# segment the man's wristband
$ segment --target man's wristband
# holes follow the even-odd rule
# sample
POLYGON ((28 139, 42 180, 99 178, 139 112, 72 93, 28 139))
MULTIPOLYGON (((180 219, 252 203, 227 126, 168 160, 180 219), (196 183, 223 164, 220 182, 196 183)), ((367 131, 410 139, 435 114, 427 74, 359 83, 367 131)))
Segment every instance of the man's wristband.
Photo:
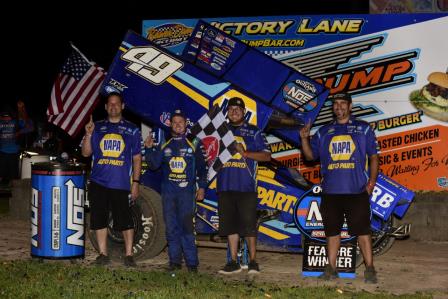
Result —
POLYGON ((140 183, 140 180, 136 179, 133 179, 132 182, 135 183, 133 182, 137 183, 140 183))
POLYGON ((367 185, 372 187, 376 185, 376 183, 371 181, 370 182, 369 180, 367 185))

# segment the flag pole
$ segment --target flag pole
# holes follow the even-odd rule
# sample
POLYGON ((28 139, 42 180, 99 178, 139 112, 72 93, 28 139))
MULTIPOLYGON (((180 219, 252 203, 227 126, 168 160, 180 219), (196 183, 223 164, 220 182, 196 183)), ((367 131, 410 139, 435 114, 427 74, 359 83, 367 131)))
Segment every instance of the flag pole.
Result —
POLYGON ((84 60, 85 60, 91 65, 93 65, 93 63, 88 59, 87 58, 71 41, 70 40, 70 44, 73 49, 79 53, 77 54, 80 54, 84 60))

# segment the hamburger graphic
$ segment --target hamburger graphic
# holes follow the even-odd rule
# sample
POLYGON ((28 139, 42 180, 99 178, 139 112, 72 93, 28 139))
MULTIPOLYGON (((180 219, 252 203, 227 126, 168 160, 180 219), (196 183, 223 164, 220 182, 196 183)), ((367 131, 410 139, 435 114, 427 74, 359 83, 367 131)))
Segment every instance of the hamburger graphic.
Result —
POLYGON ((448 73, 438 72, 432 72, 428 77, 429 84, 425 85, 421 90, 417 90, 412 92, 409 97, 411 102, 417 109, 422 110, 424 114, 432 118, 446 122, 448 122, 448 73))

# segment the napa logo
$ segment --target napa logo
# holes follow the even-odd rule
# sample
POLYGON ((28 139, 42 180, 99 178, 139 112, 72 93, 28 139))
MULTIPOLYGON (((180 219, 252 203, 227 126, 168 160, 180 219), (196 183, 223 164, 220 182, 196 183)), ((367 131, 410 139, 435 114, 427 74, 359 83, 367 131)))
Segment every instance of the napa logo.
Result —
POLYGON ((169 166, 171 170, 172 173, 183 173, 185 169, 187 166, 187 164, 183 157, 172 157, 169 162, 169 166))
POLYGON ((101 140, 100 144, 100 148, 102 152, 104 157, 108 157, 117 158, 122 154, 125 148, 125 144, 123 139, 121 135, 117 134, 106 134, 101 140))
POLYGON ((333 137, 329 145, 329 152, 333 161, 348 160, 350 159, 356 148, 355 144, 352 139, 350 135, 341 135, 333 137))

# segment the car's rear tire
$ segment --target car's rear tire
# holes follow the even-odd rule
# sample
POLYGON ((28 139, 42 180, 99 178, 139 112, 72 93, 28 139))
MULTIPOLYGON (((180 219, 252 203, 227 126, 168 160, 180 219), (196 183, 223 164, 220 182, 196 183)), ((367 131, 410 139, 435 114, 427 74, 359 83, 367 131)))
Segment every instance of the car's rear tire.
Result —
MULTIPOLYGON (((132 209, 132 215, 134 223, 134 243, 133 250, 134 258, 138 260, 142 260, 151 258, 156 256, 166 247, 165 230, 165 225, 163 217, 161 198, 159 194, 153 190, 144 186, 140 186, 140 195, 132 209)), ((111 215, 109 217, 107 247, 108 245, 108 253, 112 260, 118 260, 122 258, 124 254, 124 241, 121 232, 113 230, 113 221, 111 215)), ((95 232, 88 227, 88 232, 89 238, 95 249, 98 251, 98 245, 95 232)))

